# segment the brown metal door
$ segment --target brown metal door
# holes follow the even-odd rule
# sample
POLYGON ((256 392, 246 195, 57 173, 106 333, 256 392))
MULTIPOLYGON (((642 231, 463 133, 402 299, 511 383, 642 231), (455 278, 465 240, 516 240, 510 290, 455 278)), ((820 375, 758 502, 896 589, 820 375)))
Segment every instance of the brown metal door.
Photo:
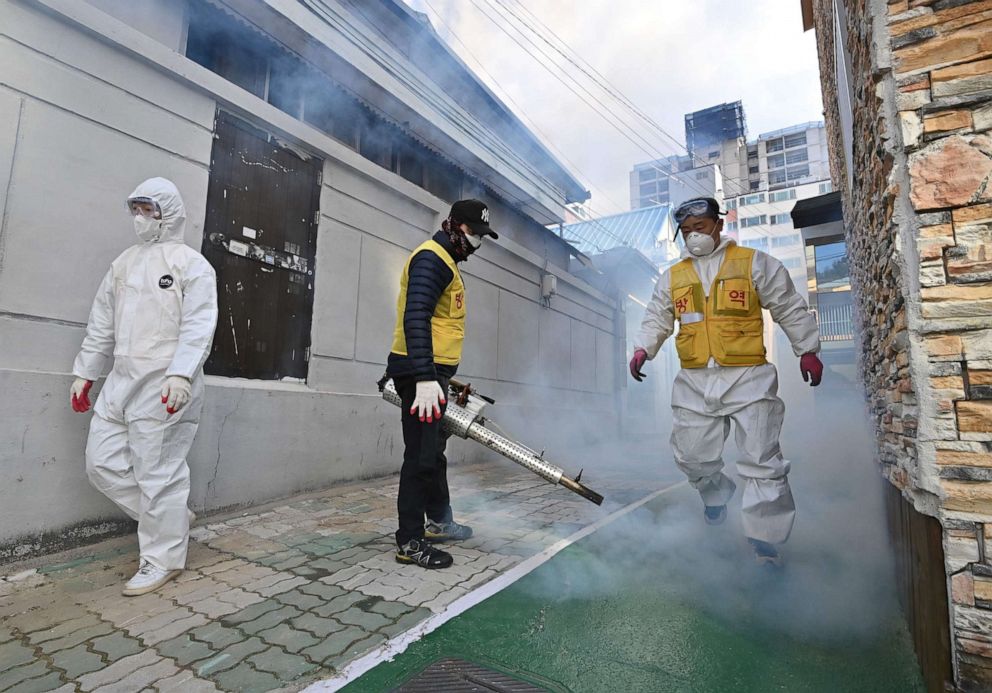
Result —
POLYGON ((228 114, 218 113, 213 147, 202 252, 218 273, 219 319, 212 350, 204 372, 222 376, 277 380, 285 378, 303 379, 307 377, 312 316, 314 269, 321 161, 305 158, 276 144, 268 134, 228 114))

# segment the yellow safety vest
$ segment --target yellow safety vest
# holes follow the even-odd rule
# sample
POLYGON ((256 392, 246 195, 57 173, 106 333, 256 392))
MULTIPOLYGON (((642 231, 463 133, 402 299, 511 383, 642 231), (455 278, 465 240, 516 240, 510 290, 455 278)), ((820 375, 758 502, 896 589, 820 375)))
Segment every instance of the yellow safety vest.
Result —
POLYGON ((447 365, 456 365, 460 363, 465 330, 465 288, 456 264, 445 248, 434 240, 429 240, 422 244, 412 252, 403 270, 400 282, 400 290, 397 302, 397 318, 391 352, 402 355, 408 355, 403 324, 406 304, 410 262, 420 251, 427 250, 433 252, 441 258, 453 273, 453 278, 441 295, 435 308, 431 321, 434 362, 447 365))
POLYGON ((705 368, 711 357, 721 366, 752 366, 766 363, 763 336, 763 322, 760 302, 754 288, 751 272, 754 250, 731 244, 726 247, 723 263, 707 296, 690 257, 671 267, 670 284, 674 313, 681 326, 675 342, 683 368, 705 368))

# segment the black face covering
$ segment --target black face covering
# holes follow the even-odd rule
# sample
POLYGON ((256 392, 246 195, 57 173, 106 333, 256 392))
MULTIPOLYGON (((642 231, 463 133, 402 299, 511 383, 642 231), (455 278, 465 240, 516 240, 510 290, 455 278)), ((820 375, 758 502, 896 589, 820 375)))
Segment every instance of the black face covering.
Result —
POLYGON ((461 222, 456 221, 453 217, 449 217, 442 222, 442 229, 447 235, 453 247, 454 260, 464 261, 477 250, 468 242, 465 234, 460 229, 461 222))

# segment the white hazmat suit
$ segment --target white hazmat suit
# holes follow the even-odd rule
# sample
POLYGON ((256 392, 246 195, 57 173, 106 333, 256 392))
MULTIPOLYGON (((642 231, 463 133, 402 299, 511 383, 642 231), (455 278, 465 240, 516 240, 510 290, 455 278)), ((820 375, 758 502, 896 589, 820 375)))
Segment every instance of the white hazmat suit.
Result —
POLYGON ((144 238, 114 260, 95 297, 82 346, 72 368, 76 377, 92 381, 99 377, 111 353, 115 362, 96 403, 86 450, 86 469, 91 483, 137 522, 141 560, 161 570, 178 570, 185 567, 189 531, 188 500, 190 484, 186 458, 198 426, 204 390, 202 368, 210 350, 217 319, 216 275, 206 259, 183 242, 186 219, 184 204, 173 182, 157 177, 141 183, 127 200, 151 199, 161 211, 161 225, 144 226, 144 238), (171 375, 191 381, 189 403, 171 415, 163 402, 163 386, 171 375))
MULTIPOLYGON (((774 544, 784 543, 789 538, 795 517, 795 505, 787 477, 791 465, 782 455, 778 441, 786 407, 777 395, 777 371, 772 363, 755 366, 721 367, 711 358, 705 368, 683 368, 675 379, 672 396, 673 419, 672 444, 675 461, 708 506, 724 506, 733 495, 736 485, 723 471, 722 451, 733 420, 736 442, 742 456, 737 465, 744 484, 742 499, 743 528, 747 537, 774 544)), ((765 253, 755 251, 750 274, 761 305, 784 330, 796 355, 819 352, 818 325, 781 262, 765 253)), ((642 348, 651 360, 674 330, 675 314, 671 297, 670 273, 666 270, 657 283, 635 342, 635 351, 642 348)), ((723 262, 726 248, 735 241, 724 238, 712 253, 699 257, 689 255, 705 291, 711 287, 723 262)))

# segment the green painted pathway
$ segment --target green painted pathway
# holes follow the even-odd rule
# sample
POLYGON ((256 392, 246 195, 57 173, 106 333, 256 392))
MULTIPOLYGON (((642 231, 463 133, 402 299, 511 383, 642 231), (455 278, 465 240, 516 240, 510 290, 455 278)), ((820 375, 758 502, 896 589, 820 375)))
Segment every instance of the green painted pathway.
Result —
POLYGON ((720 527, 706 527, 698 517, 698 502, 686 488, 660 498, 577 543, 523 579, 441 627, 390 662, 383 663, 345 688, 348 692, 389 690, 414 676, 437 659, 455 657, 486 665, 555 691, 680 691, 796 691, 908 693, 924 691, 906 629, 886 581, 887 564, 867 565, 863 559, 837 552, 837 533, 825 547, 815 531, 797 531, 785 571, 772 575, 753 564, 734 521, 720 527))

